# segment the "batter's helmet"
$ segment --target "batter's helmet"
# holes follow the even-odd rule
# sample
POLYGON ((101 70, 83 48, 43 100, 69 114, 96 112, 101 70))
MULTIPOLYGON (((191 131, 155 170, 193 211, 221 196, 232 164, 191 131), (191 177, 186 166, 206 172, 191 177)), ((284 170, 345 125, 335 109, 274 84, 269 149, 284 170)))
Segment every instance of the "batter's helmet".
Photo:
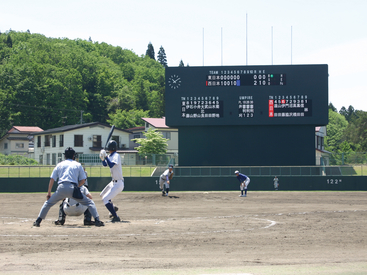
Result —
POLYGON ((75 155, 76 154, 73 148, 71 147, 67 147, 65 150, 64 154, 66 159, 73 159, 73 158, 75 155))
POLYGON ((107 148, 109 151, 116 151, 117 149, 117 142, 113 140, 109 141, 107 148))

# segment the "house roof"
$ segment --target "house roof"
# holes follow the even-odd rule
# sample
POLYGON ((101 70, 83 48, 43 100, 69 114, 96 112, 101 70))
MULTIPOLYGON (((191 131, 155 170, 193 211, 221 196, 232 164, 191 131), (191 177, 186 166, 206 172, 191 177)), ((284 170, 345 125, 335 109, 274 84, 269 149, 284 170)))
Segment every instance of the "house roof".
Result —
POLYGON ((39 127, 33 126, 13 126, 7 133, 27 133, 40 132, 44 130, 39 127))
POLYGON ((158 128, 170 128, 166 125, 165 121, 166 121, 165 117, 161 117, 163 118, 141 118, 145 121, 153 126, 153 127, 158 128))
MULTIPOLYGON (((101 125, 107 127, 111 127, 110 125, 102 123, 96 122, 92 122, 90 123, 80 124, 72 125, 68 125, 56 128, 46 130, 41 132, 33 133, 31 133, 35 135, 40 134, 49 134, 56 133, 65 132, 77 129, 94 126, 99 125, 101 125)), ((129 131, 118 128, 115 128, 115 129, 129 133, 130 133, 129 131)))

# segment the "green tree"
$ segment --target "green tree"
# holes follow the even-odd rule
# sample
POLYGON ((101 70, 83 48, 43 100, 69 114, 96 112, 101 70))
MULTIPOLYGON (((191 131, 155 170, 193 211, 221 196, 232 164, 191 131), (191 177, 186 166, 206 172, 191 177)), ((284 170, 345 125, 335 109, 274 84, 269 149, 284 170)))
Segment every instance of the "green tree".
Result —
POLYGON ((149 111, 146 111, 133 109, 128 111, 126 110, 118 110, 114 113, 109 114, 110 118, 107 121, 109 124, 114 125, 119 128, 126 129, 142 126, 144 126, 144 121, 140 118, 145 117, 149 117, 149 111))
POLYGON ((344 134, 345 131, 348 125, 348 123, 344 116, 335 112, 330 109, 329 110, 329 122, 327 126, 326 125, 327 131, 327 135, 325 138, 325 149, 328 151, 335 152, 339 152, 340 150, 340 145, 345 141, 344 134))
POLYGON ((334 105, 331 103, 329 103, 328 108, 335 112, 337 112, 336 106, 335 108, 334 105))
POLYGON ((144 156, 152 154, 165 154, 167 150, 168 145, 167 143, 168 139, 164 138, 162 134, 155 129, 151 128, 149 128, 147 132, 143 135, 147 138, 137 138, 132 140, 141 145, 137 147, 134 149, 138 150, 139 155, 144 156))
POLYGON ((167 59, 165 51, 163 47, 164 46, 161 46, 158 53, 157 60, 159 63, 165 67, 167 67, 167 59))
POLYGON ((146 51, 146 56, 148 56, 152 59, 155 60, 155 53, 154 48, 151 42, 149 42, 148 47, 146 51))
POLYGON ((9 129, 13 125, 38 126, 46 130, 64 125, 76 124, 80 122, 80 115, 83 110, 83 121, 87 122, 96 121, 104 123, 120 111, 142 110, 152 116, 162 116, 164 112, 164 67, 158 62, 148 56, 138 56, 134 52, 107 44, 78 39, 74 40, 55 38, 48 38, 43 35, 24 32, 9 31, 0 35, 0 129, 9 129), (11 39, 11 47, 7 46, 11 39))
POLYGON ((347 128, 345 132, 346 139, 351 143, 353 144, 354 151, 365 152, 367 152, 367 112, 359 111, 355 112, 357 113, 356 118, 349 123, 347 128))
POLYGON ((12 43, 12 39, 9 33, 7 37, 6 43, 9 48, 12 48, 13 42, 12 43))
POLYGON ((348 122, 349 122, 356 118, 355 109, 350 105, 347 110, 344 106, 340 109, 339 113, 345 117, 348 122))
POLYGON ((182 58, 181 60, 178 67, 184 67, 184 62, 183 64, 182 58))

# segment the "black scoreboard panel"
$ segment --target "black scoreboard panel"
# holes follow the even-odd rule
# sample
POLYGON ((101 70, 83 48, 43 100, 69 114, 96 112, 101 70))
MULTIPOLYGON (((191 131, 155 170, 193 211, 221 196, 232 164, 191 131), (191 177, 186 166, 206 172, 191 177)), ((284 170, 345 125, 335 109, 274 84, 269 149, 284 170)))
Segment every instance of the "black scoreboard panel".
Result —
POLYGON ((328 124, 328 65, 277 65, 275 66, 233 66, 199 67, 166 67, 166 88, 165 95, 166 117, 166 125, 173 127, 185 126, 244 125, 311 125, 320 126, 328 124))
POLYGON ((315 165, 316 154, 315 145, 315 127, 311 125, 277 125, 271 126, 203 126, 199 127, 195 126, 179 127, 179 166, 293 166, 304 166, 315 165))

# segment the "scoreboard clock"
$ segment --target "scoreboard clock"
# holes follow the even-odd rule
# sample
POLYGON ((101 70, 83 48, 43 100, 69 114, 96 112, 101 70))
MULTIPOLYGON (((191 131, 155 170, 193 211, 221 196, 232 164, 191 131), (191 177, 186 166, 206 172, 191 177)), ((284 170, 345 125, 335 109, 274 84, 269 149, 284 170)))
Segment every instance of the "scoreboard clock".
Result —
POLYGON ((328 124, 328 65, 277 65, 275 66, 227 66, 205 67, 166 67, 166 76, 165 104, 166 108, 166 125, 173 127, 186 126, 239 125, 307 125, 321 126, 328 124))

